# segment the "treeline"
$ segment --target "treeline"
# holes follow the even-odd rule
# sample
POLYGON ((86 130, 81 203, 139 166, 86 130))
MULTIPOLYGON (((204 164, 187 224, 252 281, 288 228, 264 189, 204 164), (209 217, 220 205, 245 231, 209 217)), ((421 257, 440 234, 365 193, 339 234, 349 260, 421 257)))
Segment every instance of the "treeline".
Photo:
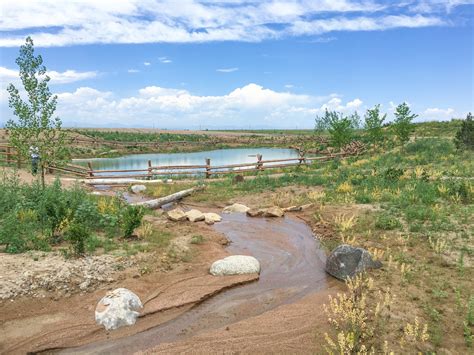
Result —
MULTIPOLYGON (((363 121, 357 112, 350 114, 345 114, 341 112, 333 111, 326 109, 324 115, 315 117, 315 133, 321 133, 325 132, 329 133, 331 145, 337 148, 341 148, 352 141, 356 136, 357 131, 363 130, 363 134, 359 134, 367 143, 374 144, 378 144, 385 141, 388 135, 394 135, 398 143, 401 144, 408 142, 411 134, 415 129, 413 121, 419 115, 412 113, 408 104, 405 101, 395 108, 394 114, 395 118, 392 122, 386 122, 387 114, 380 111, 380 103, 366 110, 363 121)), ((474 149, 474 122, 470 112, 464 121, 463 119, 460 126, 455 135, 454 143, 458 149, 474 149)))

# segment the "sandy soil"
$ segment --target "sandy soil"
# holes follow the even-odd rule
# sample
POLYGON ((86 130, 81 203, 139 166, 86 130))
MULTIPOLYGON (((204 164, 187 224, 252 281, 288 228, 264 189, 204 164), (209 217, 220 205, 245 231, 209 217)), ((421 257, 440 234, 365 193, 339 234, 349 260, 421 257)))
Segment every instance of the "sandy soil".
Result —
POLYGON ((69 347, 100 340, 124 337, 144 330, 171 319, 212 295, 234 285, 246 283, 256 279, 258 275, 233 276, 224 278, 216 278, 208 274, 208 269, 211 262, 229 254, 223 247, 227 241, 222 235, 214 231, 212 227, 202 224, 193 225, 197 233, 206 235, 206 243, 194 246, 199 256, 188 263, 179 264, 170 272, 157 271, 141 276, 133 269, 125 270, 119 274, 114 282, 100 286, 93 292, 58 297, 58 293, 50 292, 49 297, 39 298, 24 297, 6 301, 0 301, 1 314, 0 323, 0 353, 22 353, 47 349, 69 347), (95 324, 94 311, 96 304, 107 291, 118 287, 125 287, 135 291, 145 305, 140 319, 135 326, 121 328, 110 333, 95 324))
MULTIPOLYGON (((0 167, 0 177, 4 176, 8 176, 10 177, 15 176, 22 182, 27 183, 31 183, 36 181, 40 181, 40 176, 38 175, 35 176, 25 169, 17 169, 10 167, 0 167)), ((67 187, 71 187, 76 184, 78 180, 74 178, 69 178, 57 175, 51 174, 45 174, 45 184, 51 184, 58 178, 60 179, 62 186, 67 187)))

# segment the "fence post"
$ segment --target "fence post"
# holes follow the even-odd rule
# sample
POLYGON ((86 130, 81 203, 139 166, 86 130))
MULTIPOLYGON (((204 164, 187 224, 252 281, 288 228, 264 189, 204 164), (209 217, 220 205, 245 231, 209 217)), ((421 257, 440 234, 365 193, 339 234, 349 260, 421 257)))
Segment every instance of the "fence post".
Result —
POLYGON ((261 154, 257 154, 257 169, 259 170, 263 170, 262 156, 261 154))
POLYGON ((305 151, 303 150, 298 150, 299 156, 299 165, 302 165, 300 164, 306 163, 305 156, 305 151))
POLYGON ((206 179, 210 178, 211 176, 211 168, 210 163, 211 165, 211 159, 209 158, 207 158, 205 159, 206 163, 206 179))
POLYGON ((11 160, 11 158, 9 157, 11 157, 10 153, 11 155, 11 147, 9 146, 7 146, 6 157, 7 164, 10 164, 11 160))
POLYGON ((151 181, 152 178, 152 165, 151 160, 148 160, 148 176, 151 181))
POLYGON ((90 162, 88 162, 88 164, 89 172, 88 170, 89 177, 93 177, 94 176, 93 174, 93 170, 92 166, 90 162))

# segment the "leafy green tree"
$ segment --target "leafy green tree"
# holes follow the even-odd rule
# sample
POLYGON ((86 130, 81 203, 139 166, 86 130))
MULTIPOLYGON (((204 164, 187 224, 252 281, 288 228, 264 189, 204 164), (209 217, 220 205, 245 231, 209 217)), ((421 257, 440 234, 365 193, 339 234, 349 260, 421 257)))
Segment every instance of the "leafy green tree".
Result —
POLYGON ((337 117, 337 113, 334 111, 329 111, 327 108, 324 115, 322 116, 317 115, 315 119, 315 131, 319 133, 326 131, 329 127, 331 120, 333 120, 335 114, 337 117))
POLYGON ((462 121, 460 129, 456 133, 454 140, 457 149, 469 149, 474 150, 474 121, 471 113, 468 113, 466 119, 462 121))
POLYGON ((6 125, 8 131, 11 144, 23 159, 29 158, 30 147, 35 147, 40 157, 41 180, 44 187, 44 175, 46 167, 54 165, 59 166, 65 163, 68 156, 68 151, 66 143, 67 133, 62 129, 62 121, 57 117, 53 118, 57 103, 57 96, 51 93, 48 86, 50 79, 46 74, 46 68, 40 55, 35 56, 33 40, 27 36, 25 44, 20 47, 20 53, 16 61, 19 67, 19 74, 27 99, 23 99, 19 90, 11 82, 7 89, 9 93, 9 105, 17 119, 8 121, 6 125))
POLYGON ((364 128, 366 129, 370 142, 375 143, 383 140, 383 124, 388 114, 380 115, 380 103, 372 108, 367 110, 365 116, 365 123, 364 128))
POLYGON ((409 139, 410 133, 412 132, 413 128, 412 122, 414 118, 419 116, 416 114, 412 114, 408 105, 405 101, 403 103, 397 106, 395 110, 395 119, 392 125, 395 134, 401 143, 406 143, 409 139))

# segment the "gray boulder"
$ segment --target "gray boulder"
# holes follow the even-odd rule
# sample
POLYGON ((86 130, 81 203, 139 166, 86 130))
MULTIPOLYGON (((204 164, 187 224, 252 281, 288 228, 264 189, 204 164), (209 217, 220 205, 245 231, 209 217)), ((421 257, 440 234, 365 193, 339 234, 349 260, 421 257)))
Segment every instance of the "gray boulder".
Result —
POLYGON ((326 263, 326 272, 335 277, 342 280, 346 280, 347 278, 351 278, 368 269, 380 268, 383 264, 379 261, 374 261, 368 251, 362 248, 357 248, 346 244, 342 244, 335 248, 328 257, 326 263))
POLYGON ((106 330, 112 330, 124 326, 134 325, 139 314, 137 311, 143 307, 141 302, 138 296, 130 290, 123 288, 119 288, 109 292, 101 299, 96 307, 95 314, 96 323, 104 326, 106 330))

